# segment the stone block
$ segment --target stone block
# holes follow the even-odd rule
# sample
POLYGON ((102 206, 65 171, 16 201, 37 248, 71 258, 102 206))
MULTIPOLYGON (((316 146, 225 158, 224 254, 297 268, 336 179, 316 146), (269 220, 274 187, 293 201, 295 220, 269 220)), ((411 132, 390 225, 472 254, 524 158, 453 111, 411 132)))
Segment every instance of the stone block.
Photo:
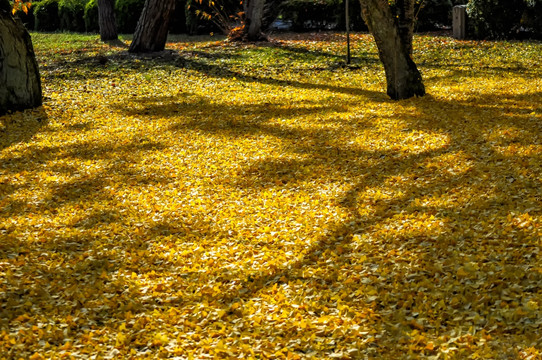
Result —
POLYGON ((453 37, 457 39, 466 39, 466 24, 467 18, 466 5, 458 5, 453 7, 453 37))

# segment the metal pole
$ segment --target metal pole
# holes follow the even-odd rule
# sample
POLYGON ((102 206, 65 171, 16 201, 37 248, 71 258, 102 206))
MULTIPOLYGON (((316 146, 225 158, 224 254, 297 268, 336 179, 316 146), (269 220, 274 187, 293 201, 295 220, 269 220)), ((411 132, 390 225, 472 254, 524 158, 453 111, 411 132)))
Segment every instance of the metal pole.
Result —
POLYGON ((347 57, 346 64, 350 64, 351 60, 350 45, 350 30, 349 11, 349 0, 345 0, 345 7, 346 27, 347 47, 347 57))

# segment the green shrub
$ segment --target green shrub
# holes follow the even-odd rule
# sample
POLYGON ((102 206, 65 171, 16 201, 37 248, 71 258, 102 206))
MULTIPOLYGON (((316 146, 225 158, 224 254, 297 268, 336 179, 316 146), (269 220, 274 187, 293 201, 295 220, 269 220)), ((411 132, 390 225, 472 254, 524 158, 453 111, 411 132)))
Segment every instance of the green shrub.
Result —
POLYGON ((467 7, 469 31, 476 39, 502 39, 509 38, 514 36, 515 31, 519 29, 521 19, 526 5, 523 0, 470 0, 467 7))
POLYGON ((32 3, 26 14, 23 10, 18 10, 15 14, 15 16, 19 18, 23 23, 28 30, 34 30, 35 26, 34 11, 35 6, 37 2, 36 3, 32 3))
POLYGON ((279 16, 280 12, 280 6, 285 0, 266 0, 266 4, 262 18, 262 29, 264 32, 268 30, 277 17, 279 16))
POLYGON ((528 0, 527 3, 527 9, 525 12, 522 20, 522 24, 528 32, 532 35, 537 38, 542 38, 542 0, 528 0))
POLYGON ((339 0, 287 0, 281 4, 281 15, 284 20, 288 20, 292 22, 293 30, 301 31, 302 30, 317 28, 326 28, 338 24, 342 15, 342 11, 336 11, 342 8, 339 0))
POLYGON ((200 20, 196 14, 197 1, 187 0, 184 8, 185 14, 185 22, 186 32, 190 35, 194 35, 197 33, 197 29, 199 20, 200 20))
POLYGON ((83 19, 84 17, 85 28, 87 32, 99 32, 99 22, 98 7, 97 0, 89 0, 85 6, 83 19))
MULTIPOLYGON (((352 0, 349 3, 349 11, 350 29, 356 31, 367 31, 368 29, 362 17, 361 12, 361 8, 360 1, 352 0)), ((337 9, 338 25, 337 23, 338 30, 342 31, 346 29, 345 8, 345 1, 343 0, 340 5, 337 9)))
POLYGON ((453 5, 451 0, 423 0, 421 1, 417 1, 416 7, 417 17, 415 27, 416 31, 425 31, 437 29, 440 26, 451 26, 451 18, 453 5))
POLYGON ((186 19, 185 12, 186 0, 175 0, 175 9, 173 14, 170 20, 169 27, 170 32, 175 34, 186 33, 186 19))
MULTIPOLYGON (((346 28, 345 11, 345 0, 284 0, 280 6, 280 15, 283 20, 292 22, 293 31, 300 31, 314 29, 338 29, 343 30, 346 28)), ((351 29, 358 31, 367 30, 367 27, 361 16, 361 12, 360 1, 352 0, 349 3, 349 17, 351 29)))
POLYGON ((241 9, 239 7, 239 2, 234 0, 227 0, 221 1, 216 8, 221 8, 220 12, 222 16, 218 16, 212 7, 209 7, 209 3, 215 1, 211 0, 205 0, 201 1, 197 0, 186 0, 184 5, 185 13, 185 26, 186 32, 190 35, 203 34, 207 34, 211 32, 228 32, 228 24, 224 24, 221 20, 224 15, 227 19, 231 15, 235 16, 241 9))
POLYGON ((36 31, 48 31, 50 32, 59 30, 60 26, 60 22, 58 14, 59 3, 58 0, 44 0, 34 4, 34 8, 35 28, 36 31))
POLYGON ((84 32, 85 30, 84 13, 86 2, 88 0, 60 0, 58 4, 58 14, 60 21, 60 29, 65 31, 84 32))
MULTIPOLYGON (((115 12, 115 15, 117 23, 117 28, 120 33, 133 33, 138 21, 144 5, 144 0, 117 0, 115 12), (126 16, 125 10, 135 5, 136 9, 130 9, 131 16, 126 16)), ((83 17, 86 31, 89 32, 99 32, 99 17, 97 0, 89 0, 85 5, 83 17)), ((185 20, 185 0, 176 0, 176 6, 175 11, 170 21, 170 31, 173 33, 183 33, 186 31, 185 20)))
POLYGON ((119 33, 133 33, 136 27, 140 16, 143 9, 145 0, 117 0, 115 8, 115 14, 117 22, 117 28, 119 33))

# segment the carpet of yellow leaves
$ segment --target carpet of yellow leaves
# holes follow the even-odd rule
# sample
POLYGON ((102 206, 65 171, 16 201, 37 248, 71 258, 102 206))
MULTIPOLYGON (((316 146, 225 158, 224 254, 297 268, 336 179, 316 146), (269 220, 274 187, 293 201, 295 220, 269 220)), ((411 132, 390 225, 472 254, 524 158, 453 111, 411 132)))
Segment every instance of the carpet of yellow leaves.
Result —
POLYGON ((354 34, 354 66, 340 65, 344 39, 335 34, 284 35, 271 44, 233 45, 210 38, 168 43, 169 51, 156 56, 130 56, 123 48, 100 45, 95 36, 77 40, 75 36, 33 34, 42 71, 45 101, 40 109, 0 117, 0 359, 83 358, 152 358, 203 359, 207 358, 362 359, 372 358, 507 359, 539 359, 542 352, 542 75, 540 43, 470 42, 439 36, 417 36, 415 55, 425 80, 428 96, 396 102, 387 99, 383 74, 370 36, 354 34))

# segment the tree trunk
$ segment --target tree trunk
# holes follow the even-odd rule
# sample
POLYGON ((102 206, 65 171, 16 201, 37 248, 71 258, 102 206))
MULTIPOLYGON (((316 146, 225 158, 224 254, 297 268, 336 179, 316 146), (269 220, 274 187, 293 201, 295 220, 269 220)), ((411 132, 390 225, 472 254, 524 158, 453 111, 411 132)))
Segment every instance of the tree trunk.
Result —
POLYGON ((264 11, 265 0, 249 0, 244 2, 245 10, 245 26, 246 36, 248 41, 255 41, 266 40, 266 37, 262 33, 262 22, 264 11))
POLYGON ((414 14, 413 0, 400 0, 396 2, 398 9, 397 19, 393 14, 387 0, 361 0, 362 14, 375 40, 379 53, 379 57, 384 66, 387 83, 387 94, 394 100, 404 99, 416 96, 424 96, 425 90, 421 75, 411 57, 414 14))
POLYGON ((415 16, 414 1, 410 0, 395 0, 397 14, 396 15, 399 35, 407 48, 409 54, 412 54, 412 46, 414 27, 415 16))
POLYGON ((129 52, 152 52, 164 50, 167 38, 169 19, 175 8, 175 0, 146 0, 142 13, 140 17, 135 31, 133 40, 129 48, 129 52))
POLYGON ((100 36, 102 41, 110 41, 117 40, 118 38, 115 15, 114 10, 114 0, 98 0, 99 27, 100 31, 100 36))
POLYGON ((9 111, 20 110, 40 106, 42 102, 41 84, 38 66, 36 61, 30 36, 26 29, 20 20, 14 19, 11 13, 11 6, 8 0, 0 0, 0 115, 4 114, 9 111))

